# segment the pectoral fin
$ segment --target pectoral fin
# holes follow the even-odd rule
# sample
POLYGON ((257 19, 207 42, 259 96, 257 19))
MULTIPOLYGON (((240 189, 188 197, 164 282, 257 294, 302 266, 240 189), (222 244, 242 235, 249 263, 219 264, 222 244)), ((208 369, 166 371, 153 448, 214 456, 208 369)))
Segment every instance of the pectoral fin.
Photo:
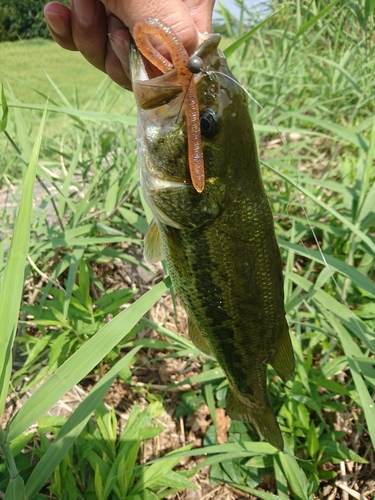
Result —
POLYGON ((292 378, 294 374, 295 366, 295 362, 293 349, 288 327, 285 321, 285 324, 283 328, 283 332, 275 353, 273 357, 269 362, 283 381, 286 382, 292 378))
POLYGON ((273 410, 271 406, 261 406, 254 403, 247 404, 241 400, 239 398, 231 387, 229 386, 226 399, 226 410, 231 419, 236 420, 252 422, 268 442, 281 451, 284 449, 284 445, 281 432, 273 410))
POLYGON ((147 263, 153 264, 165 258, 164 254, 160 232, 156 222, 153 220, 150 225, 146 233, 144 241, 144 256, 147 263))
POLYGON ((188 320, 188 324, 189 334, 191 340, 198 349, 199 349, 205 354, 209 356, 212 356, 211 350, 207 342, 195 324, 194 321, 189 318, 188 320))

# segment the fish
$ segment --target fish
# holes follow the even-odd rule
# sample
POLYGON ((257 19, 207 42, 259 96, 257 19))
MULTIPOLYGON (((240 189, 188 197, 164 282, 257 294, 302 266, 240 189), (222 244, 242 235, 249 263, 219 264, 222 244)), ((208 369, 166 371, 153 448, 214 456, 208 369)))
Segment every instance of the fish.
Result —
POLYGON ((284 383, 293 378, 295 367, 294 354, 284 308, 282 261, 275 235, 273 217, 261 176, 256 141, 245 92, 235 79, 219 46, 220 36, 216 34, 202 34, 200 45, 190 57, 179 48, 175 54, 170 50, 172 62, 166 59, 167 66, 159 65, 163 74, 154 75, 149 65, 162 56, 153 47, 148 37, 156 34, 169 50, 172 39, 174 45, 182 45, 174 31, 157 19, 152 18, 139 22, 130 52, 133 89, 138 109, 138 143, 137 150, 140 180, 145 199, 155 216, 145 236, 144 256, 147 262, 152 263, 165 259, 172 283, 188 316, 189 335, 192 341, 203 353, 216 359, 228 381, 226 410, 231 419, 252 422, 267 441, 279 450, 284 450, 283 438, 267 392, 267 365, 271 365, 284 383), (196 104, 193 110, 187 97, 186 82, 195 90, 196 104), (191 126, 191 112, 198 113, 199 141, 196 145, 197 128, 191 126), (199 164, 196 171, 194 152, 199 164), (193 182, 194 175, 203 182, 193 182))

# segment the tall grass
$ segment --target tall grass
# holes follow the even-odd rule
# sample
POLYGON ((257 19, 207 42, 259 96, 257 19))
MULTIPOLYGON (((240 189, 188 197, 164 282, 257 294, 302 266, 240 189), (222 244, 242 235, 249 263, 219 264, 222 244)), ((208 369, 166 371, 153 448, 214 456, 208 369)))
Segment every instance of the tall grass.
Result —
MULTIPOLYGON (((149 271, 141 258, 142 240, 150 215, 138 186, 135 151, 136 133, 131 101, 126 113, 116 106, 124 96, 106 82, 83 105, 77 93, 72 99, 50 78, 55 98, 45 106, 48 111, 45 126, 34 132, 45 104, 19 102, 13 83, 7 82, 3 99, 1 182, 4 190, 0 248, 1 296, 0 349, 2 429, 0 439, 4 462, 0 464, 0 489, 7 499, 32 498, 164 498, 196 486, 190 479, 209 464, 211 483, 220 482, 261 499, 316 499, 327 487, 365 492, 370 480, 375 440, 374 306, 375 206, 374 46, 371 31, 371 3, 315 2, 289 4, 230 54, 229 61, 235 75, 263 107, 250 103, 263 163, 264 181, 275 213, 276 229, 284 260, 286 306, 297 362, 296 378, 286 386, 281 384, 270 369, 270 393, 286 443, 286 453, 278 453, 269 443, 260 442, 252 427, 240 422, 231 422, 224 444, 220 428, 227 384, 217 364, 202 357, 190 341, 144 316, 170 285, 168 278, 151 287, 136 276, 117 288, 114 275, 124 269, 149 271), (120 431, 118 414, 100 402, 115 379, 129 387, 144 357, 151 363, 184 359, 188 366, 200 358, 203 370, 163 389, 151 383, 143 387, 148 405, 133 405, 120 431), (169 394, 179 389, 180 396, 175 418, 180 426, 204 401, 212 417, 199 448, 183 445, 167 454, 140 459, 144 444, 162 438, 161 416, 168 405, 169 394), (99 380, 70 417, 45 416, 66 393, 90 373, 99 380), (189 471, 177 466, 183 458, 204 455, 189 471), (136 338, 140 330, 152 326, 158 336, 136 338), (36 178, 38 200, 31 211, 33 183, 36 178), (362 473, 345 477, 345 467, 362 473), (158 355, 152 360, 146 354, 150 348, 158 355)), ((244 7, 238 23, 224 10, 225 22, 233 38, 242 37, 250 15, 244 7)))

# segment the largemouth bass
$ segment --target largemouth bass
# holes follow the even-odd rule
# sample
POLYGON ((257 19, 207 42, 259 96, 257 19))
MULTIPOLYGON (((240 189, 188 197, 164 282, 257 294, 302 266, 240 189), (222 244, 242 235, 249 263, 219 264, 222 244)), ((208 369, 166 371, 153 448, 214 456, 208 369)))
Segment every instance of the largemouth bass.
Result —
MULTIPOLYGON (((215 358, 223 369, 229 384, 226 401, 227 412, 232 419, 253 422, 264 437, 279 450, 283 450, 283 439, 267 394, 267 364, 271 364, 284 382, 292 378, 294 371, 294 357, 284 310, 282 263, 274 232, 273 217, 262 182, 252 122, 249 114, 245 92, 236 82, 218 45, 220 35, 207 35, 190 61, 202 61, 202 71, 191 64, 192 73, 186 68, 189 79, 194 80, 200 123, 199 137, 203 154, 204 178, 198 189, 192 181, 193 177, 189 146, 189 105, 179 72, 173 69, 150 79, 139 51, 133 45, 131 52, 133 88, 138 108, 138 158, 141 183, 145 198, 155 216, 145 237, 145 258, 151 263, 165 258, 173 285, 188 315, 190 337, 194 344, 206 354, 215 358)), ((169 28, 152 18, 150 24, 159 24, 164 31, 171 32, 169 28)))

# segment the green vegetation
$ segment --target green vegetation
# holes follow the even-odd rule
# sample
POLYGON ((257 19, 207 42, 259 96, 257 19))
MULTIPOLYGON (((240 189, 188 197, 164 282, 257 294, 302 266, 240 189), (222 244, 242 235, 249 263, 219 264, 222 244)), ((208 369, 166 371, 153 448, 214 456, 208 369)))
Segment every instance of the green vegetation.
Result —
POLYGON ((87 62, 80 53, 63 50, 52 40, 34 39, 27 41, 5 42, 1 44, 0 80, 4 85, 8 83, 14 93, 17 100, 23 103, 38 103, 45 104, 47 96, 53 101, 59 99, 59 93, 51 85, 49 78, 58 83, 58 89, 69 101, 80 100, 74 104, 87 106, 96 93, 98 88, 106 77, 87 62))
MULTIPOLYGON (((29 152, 40 121, 41 111, 48 99, 51 109, 60 110, 61 105, 67 113, 50 113, 45 130, 42 148, 47 152, 48 164, 54 156, 54 169, 59 165, 56 161, 61 141, 75 134, 71 120, 66 118, 69 109, 77 117, 91 110, 97 119, 113 120, 122 122, 125 116, 131 114, 135 116, 133 95, 123 90, 110 81, 108 77, 91 66, 79 53, 62 50, 53 41, 38 39, 27 41, 1 43, 0 80, 13 103, 23 109, 31 109, 27 114, 15 109, 14 119, 9 120, 7 131, 16 141, 23 151, 29 152), (116 116, 106 115, 114 111, 116 116)), ((0 142, 3 151, 7 151, 7 157, 2 158, 0 186, 4 183, 4 175, 10 175, 10 181, 19 176, 25 163, 25 157, 18 154, 14 148, 9 148, 5 136, 1 133, 0 142)), ((76 139, 71 138, 73 146, 76 139)))
MULTIPOLYGON (((10 2, 6 0, 0 0, 0 42, 5 41, 13 41, 21 39, 30 39, 38 37, 51 38, 44 19, 43 9, 46 2, 43 0, 27 0, 27 3, 23 0, 14 0, 10 2)), ((69 1, 63 0, 60 2, 69 5, 69 1)))
MULTIPOLYGON (((307 10, 301 2, 290 4, 252 35, 228 58, 234 73, 273 119, 273 125, 254 102, 250 103, 264 167, 264 179, 275 216, 277 233, 285 264, 286 307, 298 365, 294 380, 284 386, 270 368, 270 392, 287 447, 283 454, 259 439, 251 425, 226 421, 223 410, 227 383, 214 361, 206 358, 179 332, 184 331, 184 316, 159 268, 148 269, 142 259, 142 239, 151 216, 138 186, 135 149, 136 123, 132 97, 86 65, 84 81, 68 66, 82 63, 51 45, 22 45, 30 60, 34 57, 52 77, 39 95, 40 82, 30 79, 43 74, 35 63, 27 74, 20 69, 8 70, 2 100, 0 171, 1 175, 0 306, 0 411, 3 415, 0 443, 4 461, 0 462, 0 492, 6 492, 5 498, 147 499, 176 498, 176 492, 195 488, 208 464, 210 484, 221 482, 234 499, 239 489, 243 498, 308 500, 338 494, 345 488, 365 495, 374 487, 373 472, 375 436, 375 344, 375 262, 375 53, 371 16, 374 2, 311 2, 307 10), (50 48, 61 63, 60 73, 52 74, 51 58, 42 63, 41 54, 50 48), (11 74, 31 85, 17 84, 11 74), (70 89, 71 75, 78 79, 70 89), (52 97, 43 113, 48 93, 52 97), (178 326, 171 319, 177 311, 178 326), (74 409, 69 406, 76 393, 74 409)), ((238 23, 225 14, 227 30, 234 40, 241 36, 247 19, 246 10, 238 23)), ((14 47, 3 43, 2 58, 14 47)))

